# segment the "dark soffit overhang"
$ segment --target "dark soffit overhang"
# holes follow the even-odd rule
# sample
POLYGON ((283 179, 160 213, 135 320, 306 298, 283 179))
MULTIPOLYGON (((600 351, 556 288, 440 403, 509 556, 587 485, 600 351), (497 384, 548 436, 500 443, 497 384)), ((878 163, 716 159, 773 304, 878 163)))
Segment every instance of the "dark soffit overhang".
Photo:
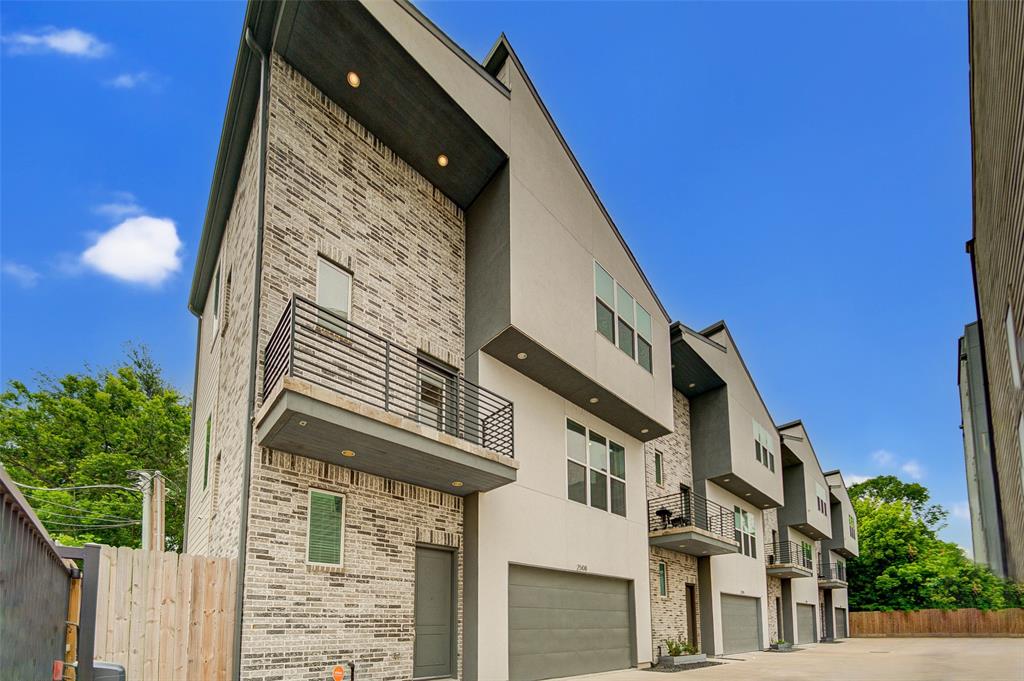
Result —
POLYGON ((676 321, 670 328, 672 376, 673 387, 689 399, 696 397, 706 392, 725 385, 725 381, 718 375, 686 340, 683 335, 689 334, 698 342, 708 343, 720 350, 721 346, 676 321))

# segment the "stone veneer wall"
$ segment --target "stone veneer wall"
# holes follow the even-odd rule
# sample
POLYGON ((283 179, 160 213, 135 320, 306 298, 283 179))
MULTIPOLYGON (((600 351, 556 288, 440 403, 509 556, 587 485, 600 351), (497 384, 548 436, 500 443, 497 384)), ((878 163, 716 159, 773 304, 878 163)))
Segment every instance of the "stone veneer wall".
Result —
POLYGON ((767 594, 768 602, 767 606, 768 616, 768 625, 769 643, 779 640, 782 635, 779 630, 778 623, 778 616, 777 599, 781 599, 782 593, 781 577, 767 576, 767 594))
MULTIPOLYGON (((293 293, 315 298, 318 256, 324 256, 353 272, 352 320, 410 350, 426 352, 461 371, 464 365, 465 223, 461 209, 275 54, 271 69, 270 114, 259 348, 261 353, 293 293)), ((248 679, 326 678, 331 664, 343 659, 355 658, 363 681, 404 681, 412 677, 414 626, 414 563, 416 542, 458 547, 458 673, 461 679, 462 498, 282 453, 255 449, 253 455, 243 619, 241 677, 248 679), (339 571, 323 571, 304 564, 308 487, 313 486, 346 493, 345 567, 339 571)), ((257 381, 261 388, 263 365, 261 358, 257 381)))
POLYGON ((652 662, 657 663, 658 646, 662 647, 663 653, 668 654, 664 643, 666 639, 677 639, 685 642, 688 638, 688 615, 686 607, 686 584, 694 585, 697 629, 695 635, 698 649, 701 649, 699 595, 697 575, 697 559, 692 556, 663 548, 651 546, 650 551, 650 588, 652 623, 652 662), (667 581, 667 595, 663 597, 659 595, 659 575, 658 566, 660 562, 666 563, 667 581))
POLYGON ((647 497, 652 498, 677 493, 681 484, 693 486, 689 400, 681 393, 673 389, 673 410, 674 432, 645 444, 647 497), (655 451, 662 453, 662 485, 656 484, 655 451))
POLYGON ((215 323, 213 313, 215 287, 211 285, 200 324, 200 337, 197 357, 198 371, 194 401, 195 417, 190 450, 190 487, 187 535, 189 553, 234 557, 238 555, 243 454, 247 424, 247 396, 250 358, 258 187, 257 182, 258 126, 253 124, 230 214, 226 223, 218 259, 221 281, 220 316, 215 323), (209 478, 204 487, 205 426, 208 415, 211 419, 209 478))
POLYGON ((249 528, 250 546, 246 577, 246 605, 243 633, 242 679, 301 679, 328 678, 333 665, 343 660, 355 660, 361 681, 406 681, 412 677, 414 636, 415 548, 418 543, 452 547, 456 550, 458 577, 458 675, 461 679, 462 565, 463 500, 456 496, 293 455, 266 450, 253 476, 249 528), (307 565, 305 559, 309 491, 310 487, 345 494, 343 566, 337 569, 307 565))

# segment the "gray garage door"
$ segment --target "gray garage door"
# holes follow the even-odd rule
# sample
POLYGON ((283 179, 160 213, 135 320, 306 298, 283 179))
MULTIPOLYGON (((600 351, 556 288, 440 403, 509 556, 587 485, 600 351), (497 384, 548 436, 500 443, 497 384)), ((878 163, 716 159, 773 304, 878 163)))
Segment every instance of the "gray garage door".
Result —
POLYGON ((510 565, 509 573, 509 681, 526 681, 629 668, 633 664, 632 642, 635 638, 630 625, 629 588, 627 581, 586 575, 510 565))
POLYGON ((798 639, 796 643, 801 644, 811 643, 815 642, 815 623, 814 606, 805 604, 797 604, 797 633, 798 639))
POLYGON ((759 599, 755 598, 726 594, 721 594, 721 604, 723 639, 723 650, 724 654, 747 652, 761 649, 759 599))
POLYGON ((836 638, 844 638, 848 637, 847 624, 847 612, 845 608, 835 607, 835 624, 836 638))

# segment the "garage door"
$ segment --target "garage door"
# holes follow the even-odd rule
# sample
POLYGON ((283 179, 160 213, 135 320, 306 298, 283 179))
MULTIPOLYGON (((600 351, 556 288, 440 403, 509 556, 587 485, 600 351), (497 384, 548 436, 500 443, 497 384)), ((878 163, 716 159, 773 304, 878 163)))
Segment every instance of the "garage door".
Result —
POLYGON ((509 681, 526 681, 629 668, 633 663, 632 642, 635 638, 630 627, 629 584, 623 580, 511 565, 509 571, 509 681))
POLYGON ((847 612, 845 608, 835 607, 835 622, 836 638, 848 638, 847 623, 847 612))
POLYGON ((813 605, 797 604, 797 628, 798 644, 815 643, 815 617, 813 605))
POLYGON ((727 654, 753 651, 762 649, 760 630, 759 599, 750 597, 721 594, 721 604, 723 635, 723 652, 727 654))

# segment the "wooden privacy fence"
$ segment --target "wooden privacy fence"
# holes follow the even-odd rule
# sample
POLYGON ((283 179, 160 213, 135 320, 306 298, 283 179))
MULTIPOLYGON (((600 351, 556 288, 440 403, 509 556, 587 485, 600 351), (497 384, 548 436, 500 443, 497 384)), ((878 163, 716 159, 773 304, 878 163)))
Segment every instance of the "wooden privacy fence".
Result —
POLYGON ((190 681, 229 680, 231 672, 234 629, 236 560, 120 547, 105 547, 101 549, 95 631, 95 659, 119 663, 125 667, 128 681, 157 680, 190 681))
POLYGON ((983 611, 975 609, 962 609, 947 611, 934 609, 914 611, 865 612, 849 612, 851 637, 1024 637, 1024 609, 1015 608, 995 611, 983 611))

